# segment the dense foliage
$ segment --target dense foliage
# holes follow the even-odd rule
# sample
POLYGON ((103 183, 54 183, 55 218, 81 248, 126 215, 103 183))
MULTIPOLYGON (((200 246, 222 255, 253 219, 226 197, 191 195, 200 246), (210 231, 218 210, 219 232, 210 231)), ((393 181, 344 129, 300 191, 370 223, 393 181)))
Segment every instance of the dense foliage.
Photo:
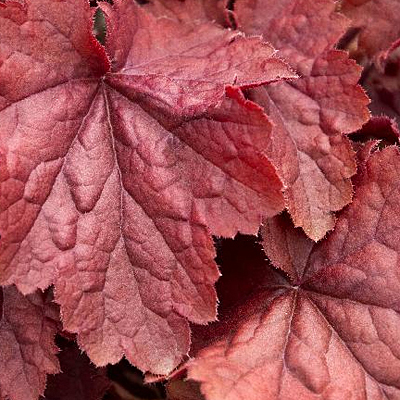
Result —
POLYGON ((89 2, 85 0, 0 0, 0 305, 0 398, 5 400, 130 399, 135 395, 115 382, 116 369, 127 370, 126 360, 144 373, 150 389, 138 378, 142 399, 155 397, 176 400, 400 399, 400 153, 398 148, 400 112, 400 0, 172 0, 89 2))

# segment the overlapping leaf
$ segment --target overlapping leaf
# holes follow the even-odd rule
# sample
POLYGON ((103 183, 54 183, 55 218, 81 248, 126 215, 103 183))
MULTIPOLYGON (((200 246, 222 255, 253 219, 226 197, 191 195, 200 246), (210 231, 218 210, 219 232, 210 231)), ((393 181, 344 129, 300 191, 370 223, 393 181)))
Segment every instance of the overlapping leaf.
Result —
POLYGON ((228 0, 152 0, 145 4, 146 9, 150 11, 155 15, 160 16, 167 16, 172 18, 176 18, 180 21, 190 22, 203 21, 214 21, 218 23, 222 26, 228 25, 228 11, 227 6, 228 0))
POLYGON ((249 96, 264 107, 275 124, 273 143, 268 153, 275 163, 288 188, 286 192, 288 208, 296 226, 301 226, 310 238, 319 241, 334 225, 333 212, 339 210, 351 201, 352 191, 350 178, 355 172, 354 156, 349 142, 342 134, 357 130, 368 119, 367 98, 357 83, 361 70, 344 52, 333 50, 333 46, 346 30, 349 22, 335 10, 335 2, 328 0, 288 0, 284 1, 256 0, 236 0, 234 7, 238 27, 248 34, 262 34, 265 40, 271 42, 299 73, 302 78, 290 83, 277 83, 252 91, 249 96))
POLYGON ((399 4, 398 0, 341 0, 340 5, 340 11, 351 19, 351 26, 357 30, 356 47, 357 55, 362 58, 365 57, 370 60, 380 52, 389 47, 391 43, 400 37, 400 21, 399 4))
POLYGON ((327 239, 316 245, 299 230, 293 227, 289 218, 277 217, 266 221, 263 231, 265 251, 272 263, 291 278, 286 279, 263 263, 248 265, 243 255, 240 266, 243 272, 230 281, 231 291, 235 293, 240 304, 232 308, 215 330, 219 335, 211 345, 206 345, 189 365, 189 377, 202 382, 202 391, 208 400, 277 399, 330 399, 334 398, 377 399, 397 399, 400 395, 400 301, 399 256, 400 220, 398 212, 400 204, 399 178, 400 154, 396 147, 389 147, 369 157, 356 180, 356 193, 352 204, 339 216, 335 230, 327 239), (245 292, 241 293, 240 288, 245 280, 245 292))
POLYGON ((262 215, 272 216, 283 208, 282 185, 273 167, 261 151, 268 146, 270 124, 259 107, 243 99, 238 89, 230 88, 228 97, 224 97, 226 86, 248 87, 295 76, 288 66, 275 56, 274 49, 257 38, 249 39, 211 24, 184 25, 168 18, 156 18, 129 0, 116 0, 114 6, 101 5, 107 17, 107 53, 92 37, 92 13, 84 0, 27 0, 24 7, 11 2, 0 10, 0 124, 1 232, 0 279, 2 284, 15 283, 24 294, 54 284, 56 301, 60 304, 65 329, 78 333, 79 344, 97 365, 116 362, 124 355, 139 368, 162 374, 168 373, 188 350, 189 340, 188 320, 201 323, 215 319, 216 298, 213 285, 218 276, 210 233, 232 236, 239 230, 250 233, 257 231, 262 215))
POLYGON ((56 354, 57 348, 54 342, 56 331, 56 323, 52 317, 52 305, 45 302, 41 293, 35 293, 25 297, 17 291, 16 287, 0 288, 0 305, 1 309, 0 330, 0 398, 10 400, 37 400, 44 390, 46 382, 46 374, 54 374, 59 372, 59 366, 56 354))
POLYGON ((367 91, 371 99, 371 103, 370 107, 373 114, 378 116, 383 114, 395 119, 398 126, 400 123, 400 39, 392 45, 387 51, 382 53, 378 61, 368 69, 365 75, 364 84, 367 91))

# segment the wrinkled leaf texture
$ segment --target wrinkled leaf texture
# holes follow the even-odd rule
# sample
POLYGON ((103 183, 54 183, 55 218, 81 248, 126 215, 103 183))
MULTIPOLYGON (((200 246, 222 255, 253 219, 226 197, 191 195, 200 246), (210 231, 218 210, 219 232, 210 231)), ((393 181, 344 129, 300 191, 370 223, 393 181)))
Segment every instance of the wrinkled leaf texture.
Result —
POLYGON ((212 19, 224 25, 231 23, 250 35, 259 35, 279 49, 278 55, 285 58, 299 73, 300 79, 290 82, 279 82, 249 91, 248 97, 263 106, 274 126, 271 144, 267 151, 268 156, 273 160, 286 186, 286 204, 296 225, 302 227, 310 238, 319 241, 335 224, 334 212, 342 208, 351 201, 352 189, 350 178, 356 171, 355 159, 349 142, 343 135, 359 129, 369 116, 367 108, 368 100, 363 91, 357 84, 361 70, 344 52, 332 49, 350 25, 350 21, 336 11, 336 2, 329 0, 288 0, 276 2, 269 0, 237 0, 231 3, 222 1, 213 2, 214 7, 210 7, 209 1, 182 0, 153 0, 147 7, 157 15, 167 14, 171 18, 187 21, 212 19))
POLYGON ((310 238, 317 241, 335 226, 334 212, 341 209, 352 200, 351 176, 356 172, 354 157, 349 140, 343 135, 359 129, 369 118, 368 99, 363 90, 357 83, 362 69, 344 52, 332 48, 349 27, 349 21, 337 11, 335 2, 328 0, 238 0, 233 4, 238 28, 249 34, 258 34, 277 48, 280 56, 285 58, 300 75, 300 79, 292 82, 279 82, 250 91, 249 97, 264 107, 271 121, 275 124, 271 146, 267 153, 276 165, 286 186, 287 207, 296 226, 301 226, 310 238))
POLYGON ((237 303, 213 329, 219 335, 210 346, 203 338, 203 348, 189 365, 189 377, 201 382, 202 391, 208 400, 279 399, 371 399, 400 399, 400 335, 399 258, 400 220, 398 211, 400 206, 399 178, 400 156, 398 148, 391 146, 365 157, 359 174, 355 180, 356 189, 353 202, 339 215, 335 230, 324 240, 315 245, 301 230, 295 229, 287 215, 266 220, 262 232, 265 251, 273 266, 284 272, 284 276, 263 262, 249 264, 244 256, 238 267, 243 271, 230 280, 231 297, 236 296, 237 303))
POLYGON ((54 304, 49 303, 42 293, 37 292, 25 297, 13 286, 0 289, 0 307, 1 311, 0 328, 0 398, 16 400, 24 399, 29 400, 37 400, 44 390, 46 381, 46 374, 54 374, 60 371, 57 356, 57 347, 54 342, 54 337, 56 333, 58 312, 54 308, 54 304))
POLYGON ((258 38, 248 38, 210 23, 186 25, 167 18, 157 18, 147 13, 131 0, 116 0, 113 5, 101 3, 107 20, 107 44, 105 50, 92 36, 92 11, 84 0, 26 0, 24 7, 11 1, 0 9, 0 233, 0 280, 3 285, 15 284, 23 294, 55 284, 55 299, 60 305, 64 329, 78 334, 78 342, 97 366, 116 362, 124 355, 141 370, 165 375, 177 365, 189 347, 189 322, 205 323, 216 318, 216 297, 213 284, 219 275, 214 259, 214 250, 210 234, 232 236, 237 232, 256 233, 263 216, 275 215, 284 208, 281 182, 274 168, 263 152, 269 141, 270 124, 261 108, 243 98, 239 89, 297 76, 275 53, 275 49, 258 38))
POLYGON ((339 7, 341 12, 351 19, 351 26, 357 30, 356 46, 356 50, 359 56, 367 59, 367 63, 377 57, 380 53, 390 46, 392 42, 400 37, 400 21, 399 4, 398 0, 341 0, 339 7))

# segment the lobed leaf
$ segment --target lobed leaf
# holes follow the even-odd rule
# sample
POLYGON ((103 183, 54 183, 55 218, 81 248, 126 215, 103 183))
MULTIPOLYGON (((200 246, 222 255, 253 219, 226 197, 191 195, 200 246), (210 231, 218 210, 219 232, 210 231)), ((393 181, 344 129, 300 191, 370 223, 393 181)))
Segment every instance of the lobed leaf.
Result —
POLYGON ((241 96, 237 88, 297 77, 286 64, 275 56, 274 49, 257 38, 247 38, 209 23, 186 25, 167 18, 157 19, 131 0, 116 0, 114 6, 101 4, 108 21, 106 52, 94 39, 92 33, 92 12, 85 0, 27 0, 25 7, 10 2, 0 10, 0 217, 0 282, 4 285, 15 283, 24 294, 54 284, 56 301, 60 304, 64 329, 78 334, 78 343, 98 367, 116 362, 124 355, 140 369, 158 374, 168 374, 188 351, 190 332, 188 322, 205 323, 216 318, 216 300, 214 282, 219 277, 210 234, 232 236, 239 230, 248 233, 256 233, 263 216, 273 216, 284 208, 282 184, 273 166, 263 152, 269 141, 270 123, 261 109, 241 96))
POLYGON ((202 392, 208 400, 267 399, 292 399, 294 392, 297 399, 355 398, 360 399, 397 399, 400 394, 400 329, 399 266, 398 262, 400 223, 398 212, 400 198, 398 169, 400 165, 400 153, 396 147, 388 147, 369 156, 356 181, 357 186, 353 202, 339 215, 335 230, 322 243, 314 244, 300 231, 293 227, 288 217, 280 216, 267 220, 263 229, 264 248, 273 265, 285 272, 289 278, 275 272, 266 265, 248 264, 242 259, 239 266, 247 275, 246 291, 250 281, 254 290, 246 295, 240 291, 242 279, 230 281, 230 288, 235 291, 238 303, 225 316, 216 331, 220 333, 211 344, 206 342, 195 358, 188 365, 190 378, 201 382, 202 392), (264 269, 265 280, 252 278, 261 274, 264 269))
POLYGON ((351 176, 355 174, 356 167, 350 143, 343 135, 359 129, 369 118, 367 107, 368 99, 361 87, 357 85, 361 70, 344 52, 332 48, 346 30, 349 22, 335 10, 335 2, 328 0, 288 0, 279 2, 267 0, 236 0, 234 7, 238 27, 248 34, 261 34, 279 50, 279 55, 286 58, 302 77, 295 81, 274 83, 251 91, 248 96, 263 107, 275 125, 272 144, 267 153, 275 164, 286 186, 287 207, 296 226, 301 226, 311 239, 318 241, 335 225, 334 211, 338 211, 351 201, 352 195, 351 176))

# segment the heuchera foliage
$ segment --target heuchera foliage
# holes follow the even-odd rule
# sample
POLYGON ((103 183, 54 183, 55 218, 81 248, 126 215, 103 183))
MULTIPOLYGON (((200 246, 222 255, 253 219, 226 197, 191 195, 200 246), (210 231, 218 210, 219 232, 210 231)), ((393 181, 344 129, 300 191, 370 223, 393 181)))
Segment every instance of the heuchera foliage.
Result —
POLYGON ((0 0, 0 306, 0 398, 7 400, 67 399, 100 399, 109 386, 103 367, 124 357, 154 380, 169 377, 165 395, 170 399, 240 400, 245 399, 400 399, 399 174, 399 54, 397 1, 271 0, 117 0, 90 5, 87 0, 0 0), (94 37, 94 14, 105 16, 106 43, 102 44, 94 37), (56 333, 77 341, 64 345, 57 359, 56 333), (60 373, 50 379, 45 393, 46 375, 60 373), (252 236, 233 238, 238 232, 252 236))
MULTIPOLYGON (((400 222, 398 212, 400 201, 398 188, 399 178, 400 155, 397 148, 388 148, 371 156, 357 180, 357 188, 352 204, 339 216, 334 232, 316 245, 300 231, 295 229, 287 216, 281 216, 266 220, 262 230, 264 249, 273 266, 284 272, 287 278, 272 270, 264 262, 263 273, 256 273, 260 280, 253 282, 251 294, 242 297, 240 281, 230 282, 241 302, 240 306, 236 305, 229 321, 224 320, 225 330, 215 342, 199 352, 195 360, 189 364, 189 377, 203 382, 202 389, 208 399, 258 399, 261 392, 266 399, 292 399, 295 392, 298 399, 338 398, 362 398, 373 399, 400 398, 400 362, 397 355, 400 349, 399 286, 398 239, 400 222)), ((245 259, 238 268, 253 269, 261 266, 248 264, 245 259)))
POLYGON ((202 324, 215 318, 216 299, 213 284, 218 275, 210 233, 232 237, 238 230, 255 234, 263 215, 273 215, 283 209, 282 185, 271 163, 259 149, 265 148, 270 124, 260 108, 245 100, 237 88, 296 76, 285 63, 276 57, 273 48, 257 38, 247 38, 210 24, 182 25, 166 18, 157 20, 132 1, 121 1, 110 7, 103 5, 108 21, 107 53, 91 36, 91 10, 85 1, 52 1, 34 0, 21 7, 12 3, 2 10, 0 38, 2 49, 0 113, 2 170, 1 259, 1 280, 3 284, 15 284, 23 294, 54 284, 56 301, 60 304, 64 328, 78 334, 78 342, 98 366, 117 361, 125 354, 130 361, 142 369, 161 374, 170 372, 189 349, 189 331, 187 319, 202 324), (224 99, 225 86, 229 84, 235 85, 224 99))

